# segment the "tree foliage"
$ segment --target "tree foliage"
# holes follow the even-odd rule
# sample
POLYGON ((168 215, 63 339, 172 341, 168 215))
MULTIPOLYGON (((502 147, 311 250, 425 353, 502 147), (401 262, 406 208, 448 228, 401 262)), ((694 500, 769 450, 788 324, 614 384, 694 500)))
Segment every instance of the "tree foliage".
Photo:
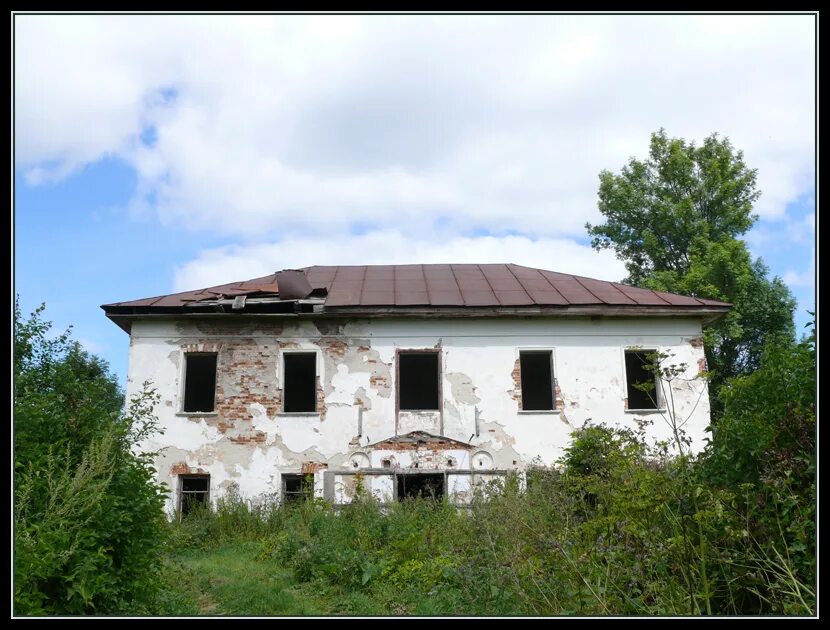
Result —
POLYGON ((706 350, 714 393, 730 377, 748 373, 757 368, 766 342, 772 339, 788 342, 794 339, 792 316, 796 302, 780 278, 769 278, 767 268, 760 259, 753 261, 745 243, 738 238, 750 229, 757 217, 752 214, 752 204, 761 196, 756 186, 756 171, 745 165, 742 152, 734 149, 728 139, 712 134, 699 146, 678 138, 670 138, 663 129, 652 134, 649 156, 644 162, 633 157, 618 175, 604 169, 600 174, 599 209, 607 221, 599 225, 586 224, 594 249, 613 249, 625 263, 628 274, 627 282, 643 287, 733 303, 733 310, 706 330, 706 350))
POLYGON ((14 317, 14 573, 15 613, 20 614, 101 614, 140 610, 153 598, 165 529, 162 508, 165 488, 156 484, 150 454, 138 452, 139 442, 156 430, 153 409, 158 397, 148 386, 122 410, 122 393, 105 362, 87 353, 66 332, 53 337, 50 322, 42 320, 43 305, 25 320, 16 301, 14 317))
POLYGON ((688 271, 692 262, 690 256, 692 245, 697 241, 720 241, 744 234, 758 218, 751 214, 752 205, 761 194, 756 188, 756 170, 747 168, 741 151, 735 152, 728 139, 712 134, 698 147, 679 138, 669 138, 662 129, 652 135, 649 158, 643 162, 632 157, 619 176, 605 169, 600 173, 599 210, 607 218, 604 224, 596 226, 587 225, 593 246, 598 249, 612 248, 625 263, 629 274, 627 282, 639 284, 656 272, 669 270, 681 275, 688 271))

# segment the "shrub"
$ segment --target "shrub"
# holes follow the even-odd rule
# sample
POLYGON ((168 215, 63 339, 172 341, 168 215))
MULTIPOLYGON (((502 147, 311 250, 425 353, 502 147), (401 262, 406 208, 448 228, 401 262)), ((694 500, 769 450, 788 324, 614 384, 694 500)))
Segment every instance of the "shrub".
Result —
POLYGON ((42 306, 24 322, 15 304, 14 493, 14 603, 16 615, 114 613, 147 611, 155 595, 165 531, 162 507, 166 488, 156 483, 151 454, 138 451, 141 443, 157 429, 153 409, 158 397, 148 386, 122 411, 122 395, 105 363, 87 353, 65 333, 50 339, 50 324, 41 320, 42 306))

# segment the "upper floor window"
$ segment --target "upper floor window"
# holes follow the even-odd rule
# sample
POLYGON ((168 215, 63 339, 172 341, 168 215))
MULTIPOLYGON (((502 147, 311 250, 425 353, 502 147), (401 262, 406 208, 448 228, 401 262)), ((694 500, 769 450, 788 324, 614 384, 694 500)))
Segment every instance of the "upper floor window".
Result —
POLYGON ((552 361, 552 354, 551 350, 541 351, 520 351, 521 401, 521 410, 551 411, 555 409, 553 392, 554 388, 552 361))
POLYGON ((290 352, 283 355, 284 374, 283 383, 283 411, 287 413, 312 413, 317 411, 317 355, 313 352, 290 352))
POLYGON ((415 352, 400 352, 398 356, 398 397, 400 410, 439 410, 440 392, 440 368, 439 353, 435 351, 419 351, 415 352))
POLYGON ((654 356, 655 350, 638 350, 625 350, 625 360, 628 406, 628 410, 654 410, 659 408, 654 356))
POLYGON ((183 412, 213 412, 215 407, 217 353, 186 353, 185 359, 184 395, 183 412))

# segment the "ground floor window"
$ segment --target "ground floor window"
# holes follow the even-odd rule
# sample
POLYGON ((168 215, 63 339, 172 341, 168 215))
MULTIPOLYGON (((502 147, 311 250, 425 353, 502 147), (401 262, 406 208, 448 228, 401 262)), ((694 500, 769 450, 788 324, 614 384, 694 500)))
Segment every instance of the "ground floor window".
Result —
POLYGON ((433 474, 425 474, 401 474, 397 475, 397 497, 400 502, 409 498, 442 498, 445 494, 445 477, 443 473, 433 474))
POLYGON ((282 474, 282 490, 283 498, 285 503, 304 501, 310 499, 313 495, 313 475, 309 474, 282 474))
POLYGON ((184 516, 191 512, 195 507, 207 505, 209 501, 210 475, 183 475, 179 477, 179 510, 181 515, 184 516))

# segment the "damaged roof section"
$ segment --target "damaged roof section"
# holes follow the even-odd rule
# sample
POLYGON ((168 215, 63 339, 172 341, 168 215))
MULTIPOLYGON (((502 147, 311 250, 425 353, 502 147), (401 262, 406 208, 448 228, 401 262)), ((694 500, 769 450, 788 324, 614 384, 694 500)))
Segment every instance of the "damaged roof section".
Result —
MULTIPOLYGON (((387 315, 412 313, 420 315, 439 313, 445 316, 483 314, 560 314, 566 311, 581 315, 670 314, 722 314, 732 306, 727 303, 640 288, 617 283, 512 264, 432 264, 427 265, 317 266, 282 271, 258 278, 197 290, 101 306, 109 316, 178 313, 258 313, 387 315)), ((115 321, 126 330, 125 321, 115 321)))

